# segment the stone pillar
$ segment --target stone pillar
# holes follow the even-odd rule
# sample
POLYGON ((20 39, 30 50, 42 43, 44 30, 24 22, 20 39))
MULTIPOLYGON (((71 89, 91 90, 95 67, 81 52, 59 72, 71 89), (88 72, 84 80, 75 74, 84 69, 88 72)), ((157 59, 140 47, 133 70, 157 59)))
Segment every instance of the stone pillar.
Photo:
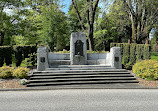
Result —
POLYGON ((83 65, 87 64, 87 49, 86 38, 86 34, 84 33, 79 32, 75 32, 71 34, 70 47, 70 57, 71 65, 83 65))
POLYGON ((49 68, 48 59, 48 48, 46 47, 40 46, 37 51, 37 71, 43 71, 47 69, 45 68, 49 68))
POLYGON ((122 64, 121 55, 121 51, 120 47, 112 47, 110 50, 110 55, 111 61, 110 59, 111 63, 111 66, 116 68, 117 69, 122 69, 122 64))

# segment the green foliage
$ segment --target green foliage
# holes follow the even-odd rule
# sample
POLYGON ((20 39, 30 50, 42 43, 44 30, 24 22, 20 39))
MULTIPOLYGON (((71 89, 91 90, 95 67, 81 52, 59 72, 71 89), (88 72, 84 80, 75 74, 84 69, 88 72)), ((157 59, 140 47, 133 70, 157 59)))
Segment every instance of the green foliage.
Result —
POLYGON ((23 7, 25 7, 24 5, 24 1, 18 0, 1 0, 0 3, 0 34, 1 32, 0 37, 0 46, 5 45, 9 45, 13 44, 11 42, 11 38, 13 35, 17 35, 21 33, 20 27, 22 26, 21 23, 22 20, 25 15, 25 11, 26 12, 28 11, 23 7))
POLYGON ((15 42, 16 45, 27 45, 28 40, 27 42, 26 37, 22 36, 12 36, 13 41, 11 42, 15 42))
MULTIPOLYGON (((110 53, 107 51, 93 51, 87 50, 87 53, 110 53)), ((56 53, 69 53, 71 52, 64 49, 62 50, 64 51, 53 52, 56 53)))
POLYGON ((123 51, 122 64, 126 65, 129 61, 130 57, 130 44, 126 43, 124 43, 123 46, 123 51))
POLYGON ((150 59, 150 54, 151 56, 150 51, 150 45, 144 45, 143 56, 144 61, 145 60, 150 59))
POLYGON ((52 53, 69 53, 71 52, 64 49, 62 50, 64 51, 59 51, 55 52, 55 51, 52 53))
POLYGON ((25 67, 32 66, 38 64, 36 63, 37 61, 37 53, 34 52, 33 54, 28 54, 29 57, 24 59, 21 64, 21 66, 25 67))
POLYGON ((151 53, 151 60, 157 60, 158 62, 158 52, 155 52, 151 53))
POLYGON ((4 67, 0 67, 0 78, 6 79, 7 78, 11 78, 13 76, 13 72, 14 68, 7 66, 2 66, 4 67))
POLYGON ((13 75, 16 79, 17 78, 24 79, 22 78, 27 78, 28 76, 29 69, 24 67, 19 67, 15 69, 14 68, 13 75))
POLYGON ((11 57, 12 53, 12 47, 8 46, 0 46, 0 66, 4 66, 3 65, 5 61, 6 65, 8 65, 12 64, 12 55, 11 57))
POLYGON ((138 62, 133 66, 133 72, 136 73, 137 76, 144 79, 151 80, 157 80, 158 78, 158 61, 152 60, 146 60, 138 62))
MULTIPOLYGON (((27 23, 30 27, 27 27, 27 25, 26 26, 24 35, 30 38, 33 36, 35 38, 32 38, 36 42, 40 44, 49 46, 52 51, 54 51, 54 47, 56 47, 57 50, 61 50, 65 48, 66 45, 69 45, 69 40, 70 36, 68 24, 67 20, 67 16, 60 10, 61 6, 60 8, 59 4, 54 1, 33 1, 27 0, 30 4, 32 3, 38 4, 35 6, 32 4, 31 9, 32 7, 32 12, 31 10, 29 16, 27 16, 26 21, 27 23)), ((29 41, 33 41, 31 39, 29 41)))
POLYGON ((110 45, 109 47, 109 42, 112 41, 114 41, 117 36, 118 32, 117 34, 116 27, 114 26, 114 22, 107 16, 105 15, 103 16, 101 17, 103 18, 98 18, 97 21, 96 29, 94 33, 95 46, 95 50, 105 50, 109 49, 110 45))
POLYGON ((131 64, 129 65, 134 65, 134 64, 136 61, 136 45, 138 45, 134 43, 130 45, 130 60, 129 60, 131 64))
POLYGON ((16 66, 20 66, 20 65, 22 61, 23 60, 25 60, 23 59, 30 57, 27 55, 32 54, 31 57, 32 65, 36 64, 35 63, 35 59, 36 57, 34 53, 36 53, 37 47, 36 46, 28 45, 26 46, 14 46, 15 58, 16 62, 16 66))

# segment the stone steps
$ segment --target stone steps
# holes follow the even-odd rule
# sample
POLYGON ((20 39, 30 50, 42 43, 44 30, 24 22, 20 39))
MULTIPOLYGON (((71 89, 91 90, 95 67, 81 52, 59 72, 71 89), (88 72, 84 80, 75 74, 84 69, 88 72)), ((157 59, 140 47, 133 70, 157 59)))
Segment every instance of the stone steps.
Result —
MULTIPOLYGON (((58 66, 62 69, 60 70, 51 70, 53 68, 50 68, 50 70, 43 71, 33 72, 33 75, 30 76, 30 79, 28 85, 27 83, 27 87, 45 86, 52 86, 69 85, 80 85, 97 84, 103 84, 120 83, 138 83, 138 82, 134 76, 130 74, 127 70, 121 69, 111 69, 105 68, 105 66, 100 66, 102 67, 96 66, 97 68, 101 68, 104 67, 104 69, 100 70, 99 69, 93 70, 87 69, 89 70, 83 70, 83 69, 88 66, 70 66, 67 67, 74 69, 72 70, 62 70, 65 66, 58 66), (73 70, 77 68, 75 67, 79 67, 82 69, 78 70, 73 70), (60 67, 64 67, 62 68, 60 67)), ((95 66, 89 66, 89 67, 93 67, 95 66)))

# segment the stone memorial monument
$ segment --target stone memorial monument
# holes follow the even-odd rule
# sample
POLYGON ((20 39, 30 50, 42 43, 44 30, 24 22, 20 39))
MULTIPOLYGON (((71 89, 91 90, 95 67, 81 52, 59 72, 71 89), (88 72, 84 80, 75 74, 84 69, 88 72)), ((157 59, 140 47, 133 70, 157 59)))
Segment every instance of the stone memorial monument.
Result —
POLYGON ((121 51, 120 47, 113 47, 111 48, 109 53, 89 53, 87 54, 86 34, 81 32, 75 32, 71 34, 70 47, 70 54, 68 53, 58 53, 48 52, 48 48, 42 46, 38 48, 37 53, 38 51, 37 60, 37 70, 39 71, 43 71, 53 67, 57 67, 61 65, 98 65, 102 65, 109 66, 113 68, 120 69, 122 69, 121 58, 121 51))
POLYGON ((87 51, 86 38, 86 34, 77 32, 71 34, 70 47, 70 55, 71 65, 83 65, 87 64, 87 51))

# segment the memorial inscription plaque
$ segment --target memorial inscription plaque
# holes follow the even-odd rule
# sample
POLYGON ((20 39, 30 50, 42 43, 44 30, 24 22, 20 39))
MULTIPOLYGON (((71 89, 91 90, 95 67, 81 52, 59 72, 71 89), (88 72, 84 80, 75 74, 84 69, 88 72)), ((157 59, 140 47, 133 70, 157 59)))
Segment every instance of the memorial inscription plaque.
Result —
POLYGON ((83 56, 83 44, 84 44, 81 40, 77 40, 75 44, 75 55, 78 55, 83 56))

